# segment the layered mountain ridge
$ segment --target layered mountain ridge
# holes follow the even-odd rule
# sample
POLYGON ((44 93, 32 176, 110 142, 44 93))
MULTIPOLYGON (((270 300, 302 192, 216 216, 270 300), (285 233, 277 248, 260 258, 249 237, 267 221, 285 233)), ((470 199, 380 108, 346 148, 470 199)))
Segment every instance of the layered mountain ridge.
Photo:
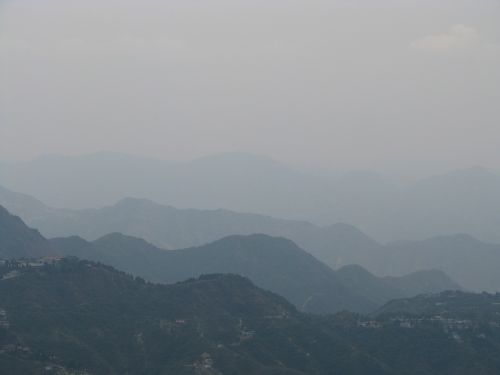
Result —
MULTIPOLYGON (((381 281, 380 288, 385 291, 367 294, 364 287, 354 283, 349 283, 348 270, 338 274, 287 239, 256 234, 247 236, 230 236, 203 246, 172 251, 160 249, 141 239, 114 233, 93 242, 89 242, 77 237, 53 239, 49 242, 39 236, 50 248, 52 252, 41 251, 40 256, 49 255, 72 256, 101 262, 154 282, 169 283, 177 282, 209 273, 233 273, 248 277, 260 287, 270 290, 285 297, 303 311, 325 313, 346 310, 362 312, 370 312, 391 298, 406 297, 418 294, 417 288, 410 293, 405 293, 390 286, 390 283, 381 281), (344 275, 344 280, 338 275, 344 275)), ((435 291, 459 288, 449 279, 448 285, 441 285, 435 291)), ((397 278, 392 284, 397 284, 406 278, 397 278)), ((370 280, 363 285, 369 285, 374 280, 370 280)), ((371 274, 371 279, 380 280, 371 274)), ((9 258, 20 258, 14 255, 9 258)), ((363 280, 356 276, 355 280, 363 280)))
MULTIPOLYGON (((468 290, 496 292, 500 290, 500 277, 495 265, 500 264, 500 245, 484 243, 468 235, 459 234, 437 237, 419 241, 401 241, 381 245, 356 228, 348 224, 338 224, 326 227, 320 227, 307 222, 279 219, 261 215, 240 213, 224 210, 211 210, 179 209, 168 206, 163 206, 148 200, 127 198, 114 205, 100 209, 84 210, 54 210, 47 207, 37 214, 27 215, 29 225, 40 229, 46 237, 79 235, 91 241, 113 232, 119 232, 131 236, 143 238, 159 247, 172 249, 198 246, 232 235, 247 235, 257 233, 288 238, 332 268, 337 269, 350 264, 358 264, 378 276, 401 276, 422 270, 440 269, 468 290)), ((17 199, 3 197, 13 208, 23 212, 19 206, 24 196, 11 192, 17 199)), ((30 198, 25 206, 33 206, 30 198)))

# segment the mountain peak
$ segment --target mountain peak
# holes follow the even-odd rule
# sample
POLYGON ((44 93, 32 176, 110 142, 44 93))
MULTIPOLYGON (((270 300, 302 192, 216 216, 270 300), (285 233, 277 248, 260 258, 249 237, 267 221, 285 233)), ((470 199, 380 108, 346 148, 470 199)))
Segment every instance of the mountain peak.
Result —
POLYGON ((104 244, 109 243, 113 243, 114 245, 119 244, 126 244, 129 246, 135 246, 139 248, 150 247, 155 247, 153 245, 144 240, 144 239, 128 235, 123 234, 119 232, 114 232, 103 236, 93 242, 95 243, 104 244))

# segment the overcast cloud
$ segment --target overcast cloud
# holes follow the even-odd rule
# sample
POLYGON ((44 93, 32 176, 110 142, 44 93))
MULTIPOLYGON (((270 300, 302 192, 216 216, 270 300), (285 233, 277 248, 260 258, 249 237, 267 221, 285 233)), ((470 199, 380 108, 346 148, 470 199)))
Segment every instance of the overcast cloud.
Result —
POLYGON ((25 159, 48 153, 76 154, 105 150, 125 152, 177 160, 225 151, 246 151, 266 154, 285 161, 319 164, 345 168, 391 168, 409 166, 457 167, 478 164, 500 169, 500 0, 410 1, 315 1, 134 0, 12 0, 0 2, 0 159, 25 159))

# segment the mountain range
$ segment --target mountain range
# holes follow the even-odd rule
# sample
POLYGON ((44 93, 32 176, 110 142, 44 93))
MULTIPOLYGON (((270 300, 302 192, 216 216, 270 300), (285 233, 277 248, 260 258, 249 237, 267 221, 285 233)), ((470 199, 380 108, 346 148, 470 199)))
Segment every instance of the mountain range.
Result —
POLYGON ((335 270, 347 265, 358 264, 378 276, 401 276, 422 270, 437 269, 443 271, 465 288, 474 291, 500 291, 500 277, 496 265, 500 264, 500 245, 485 243, 467 235, 460 234, 436 237, 420 241, 400 241, 383 244, 377 242, 353 226, 346 224, 338 224, 322 227, 307 222, 281 219, 260 215, 221 210, 179 209, 158 204, 148 200, 127 198, 114 205, 100 209, 75 210, 53 209, 31 197, 4 189, 0 189, 0 200, 8 209, 22 217, 29 225, 38 229, 47 237, 65 237, 76 235, 92 241, 113 232, 119 232, 130 236, 142 238, 161 248, 177 249, 198 246, 230 236, 260 233, 272 236, 288 238, 335 270))
POLYGON ((482 291, 495 292, 500 291, 500 274, 497 269, 500 264, 500 245, 485 243, 465 234, 459 234, 450 236, 441 236, 421 241, 402 241, 389 244, 384 247, 385 261, 373 266, 369 269, 377 274, 386 274, 396 269, 399 274, 404 274, 416 269, 423 269, 436 268, 444 271, 467 289, 474 291, 482 291))
POLYGON ((93 242, 87 242, 76 237, 50 240, 59 253, 102 262, 135 275, 157 282, 173 283, 204 274, 217 273, 235 273, 249 278, 258 286, 272 291, 285 297, 303 311, 323 313, 345 310, 360 312, 368 312, 392 299, 448 290, 457 290, 462 288, 440 271, 421 271, 403 277, 385 278, 378 278, 360 267, 346 267, 336 272, 310 255, 289 240, 265 235, 231 236, 199 247, 169 251, 158 249, 143 240, 115 233, 106 236, 93 242))
MULTIPOLYGON (((440 271, 418 273, 398 278, 377 278, 359 267, 352 267, 336 272, 300 248, 290 240, 265 235, 231 236, 199 247, 169 251, 158 248, 141 239, 135 238, 117 233, 107 235, 91 243, 77 237, 61 238, 46 240, 35 231, 27 228, 20 219, 7 213, 4 223, 6 228, 10 229, 13 237, 19 236, 19 242, 24 243, 23 239, 26 234, 37 233, 36 242, 33 246, 41 249, 40 255, 31 253, 31 257, 53 255, 77 257, 101 262, 150 281, 165 283, 174 283, 205 274, 216 273, 230 273, 242 275, 249 278, 258 286, 272 291, 283 296, 303 311, 325 313, 347 310, 359 312, 371 312, 392 298, 409 297, 421 293, 434 292, 461 288, 440 271), (16 223, 19 227, 14 231, 10 222, 16 223), (413 288, 404 288, 413 281, 413 288)), ((16 256, 14 248, 5 258, 10 259, 22 257, 16 256)))
MULTIPOLYGON (((27 265, 15 261, 0 265, 0 369, 7 374, 90 374, 101 375, 128 374, 205 375, 239 374, 244 375, 323 375, 332 374, 385 375, 443 375, 497 374, 500 364, 497 354, 500 347, 498 327, 460 330, 460 339, 437 323, 406 327, 396 318, 376 319, 345 312, 334 316, 303 315, 281 297, 256 287, 248 279, 234 275, 207 275, 172 285, 151 284, 103 265, 70 257, 27 265)), ((469 321, 482 327, 483 320, 469 321)))
POLYGON ((280 219, 262 215, 235 212, 221 209, 212 210, 179 209, 169 206, 164 206, 145 199, 126 198, 114 205, 100 209, 73 210, 53 209, 30 197, 12 192, 4 188, 0 192, 0 203, 24 219, 29 225, 38 229, 46 238, 77 235, 87 240, 95 240, 109 233, 118 232, 137 237, 143 238, 161 248, 175 249, 198 246, 235 234, 247 235, 259 233, 288 238, 335 268, 348 264, 358 263, 372 256, 380 245, 353 226, 346 224, 337 224, 326 227, 321 227, 308 222, 280 219))
POLYGON ((336 174, 311 172, 292 167, 263 156, 239 153, 214 155, 187 162, 168 162, 113 153, 99 153, 81 156, 47 156, 28 162, 0 163, 0 183, 10 188, 36 197, 53 207, 76 208, 101 207, 127 197, 140 197, 181 208, 217 209, 222 208, 235 211, 257 213, 291 219, 310 221, 323 226, 341 222, 355 225, 378 241, 417 240, 443 235, 466 233, 486 242, 500 243, 500 235, 497 229, 500 225, 500 175, 479 167, 467 168, 415 181, 394 182, 391 178, 372 172, 357 172, 336 174))

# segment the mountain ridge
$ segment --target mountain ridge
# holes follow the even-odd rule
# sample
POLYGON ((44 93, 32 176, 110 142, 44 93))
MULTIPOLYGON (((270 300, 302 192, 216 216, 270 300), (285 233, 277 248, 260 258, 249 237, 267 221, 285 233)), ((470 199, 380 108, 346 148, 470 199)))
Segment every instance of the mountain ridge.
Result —
MULTIPOLYGON (((69 257, 29 266, 12 262, 0 265, 0 368, 10 374, 43 374, 52 375, 88 373, 95 375, 112 375, 127 374, 204 375, 236 374, 247 375, 329 375, 333 373, 365 375, 421 375, 482 373, 486 375, 493 375, 500 364, 495 358, 500 346, 496 328, 491 328, 479 341, 475 330, 461 330, 459 342, 435 322, 430 325, 402 326, 399 320, 362 316, 346 312, 335 315, 319 316, 302 314, 282 297, 258 288, 249 280, 240 276, 223 274, 208 275, 171 285, 153 284, 101 264, 69 257), (442 357, 452 359, 443 363, 442 357)), ((481 317, 477 317, 469 324, 482 324, 481 317)), ((473 295, 476 300, 482 295, 473 295)))
POLYGON ((12 257, 22 258, 39 257, 52 254, 54 250, 49 241, 42 237, 38 231, 27 227, 21 219, 17 216, 10 214, 4 207, 0 206, 0 258, 14 258, 12 257))
POLYGON ((358 277, 357 273, 352 274, 344 268, 338 271, 334 271, 300 248, 290 240, 257 234, 247 236, 233 235, 199 247, 175 250, 164 250, 156 248, 143 240, 119 234, 112 234, 90 243, 83 241, 75 248, 68 239, 53 239, 56 249, 67 254, 104 262, 117 268, 154 281, 170 283, 207 273, 234 273, 243 275, 254 281, 257 285, 286 297, 303 311, 320 312, 331 312, 346 309, 365 312, 394 298, 411 296, 421 293, 461 288, 444 274, 435 271, 440 277, 427 283, 425 276, 411 282, 413 275, 390 278, 378 278, 363 269, 364 274, 370 274, 370 280, 359 285, 348 281, 358 277), (378 283, 378 290, 369 289, 368 295, 360 292, 372 283, 378 283), (399 283, 405 286, 396 288, 399 283))

